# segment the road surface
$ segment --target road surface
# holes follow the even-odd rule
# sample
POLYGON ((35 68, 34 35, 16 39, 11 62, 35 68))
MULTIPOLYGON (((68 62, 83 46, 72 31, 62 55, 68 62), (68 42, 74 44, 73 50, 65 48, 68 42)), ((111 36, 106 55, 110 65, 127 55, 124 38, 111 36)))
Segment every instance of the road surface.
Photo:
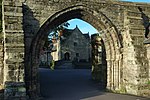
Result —
POLYGON ((40 73, 40 77, 41 93, 44 98, 44 100, 150 100, 150 98, 145 98, 129 95, 118 94, 106 92, 101 88, 99 83, 96 83, 91 80, 91 73, 89 69, 58 69, 53 71, 48 69, 42 69, 42 67, 39 71, 40 73))

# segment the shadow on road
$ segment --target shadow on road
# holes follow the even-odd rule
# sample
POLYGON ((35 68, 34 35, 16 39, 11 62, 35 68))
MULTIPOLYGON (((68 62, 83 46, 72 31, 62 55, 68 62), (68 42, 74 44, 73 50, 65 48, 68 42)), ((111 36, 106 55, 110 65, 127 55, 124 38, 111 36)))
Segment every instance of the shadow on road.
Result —
POLYGON ((47 69, 40 69, 40 74, 41 94, 46 98, 50 98, 52 100, 80 100, 80 99, 94 96, 103 94, 102 90, 102 88, 100 92, 100 86, 98 86, 98 83, 93 82, 91 79, 91 73, 89 69, 66 69, 56 70, 52 71, 47 69))
POLYGON ((100 83, 96 83, 91 80, 91 71, 88 69, 64 69, 56 70, 52 71, 48 69, 41 69, 39 70, 40 74, 40 77, 41 93, 44 98, 44 100, 150 100, 149 98, 145 98, 134 96, 128 95, 124 95, 111 93, 105 92, 103 88, 101 87, 100 83))

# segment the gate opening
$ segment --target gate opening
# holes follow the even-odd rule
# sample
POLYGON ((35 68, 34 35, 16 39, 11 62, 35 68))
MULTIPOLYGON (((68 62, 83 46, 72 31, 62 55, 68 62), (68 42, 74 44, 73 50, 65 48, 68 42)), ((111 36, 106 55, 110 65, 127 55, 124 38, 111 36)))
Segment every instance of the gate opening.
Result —
MULTIPOLYGON (((64 23, 57 27, 63 27, 60 31, 58 28, 48 35, 48 37, 45 43, 44 47, 42 47, 40 58, 40 66, 39 66, 41 94, 45 97, 49 97, 48 96, 53 94, 52 89, 54 92, 54 90, 59 88, 60 89, 65 86, 67 88, 66 84, 68 84, 68 86, 70 86, 69 81, 73 81, 74 80, 70 80, 75 77, 76 83, 81 83, 77 81, 85 81, 84 85, 89 84, 88 82, 92 81, 90 80, 94 80, 97 85, 97 87, 91 87, 94 89, 99 88, 104 89, 106 88, 107 80, 107 70, 106 57, 106 53, 103 41, 101 37, 99 36, 98 32, 93 34, 88 33, 90 32, 82 34, 82 29, 81 31, 79 25, 76 25, 74 29, 70 29, 66 27, 61 26, 65 24, 64 23), (47 79, 48 83, 45 83, 44 76, 47 79), (53 84, 55 81, 58 85, 57 86, 53 84), (49 92, 47 91, 51 91, 52 94, 48 94, 49 92), (68 76, 64 76, 67 75, 64 73, 68 73, 68 76), (59 33, 55 33, 56 30, 59 33), (56 88, 53 90, 54 86, 56 88), (83 78, 83 80, 81 79, 79 78, 83 78), (65 81, 66 83, 63 82, 65 81)), ((75 88, 78 88, 84 84, 82 84, 75 88)), ((71 23, 65 22, 67 23, 71 25, 71 23)), ((86 24, 83 26, 86 27, 86 24)), ((88 91, 84 91, 85 93, 88 91)), ((59 93, 58 91, 58 95, 60 95, 59 93)), ((79 24, 82 24, 82 20, 81 23, 79 24)), ((71 90, 67 90, 70 91, 71 93, 71 90)), ((91 91, 93 91, 92 88, 91 91)), ((58 90, 61 91, 63 90, 58 90)))

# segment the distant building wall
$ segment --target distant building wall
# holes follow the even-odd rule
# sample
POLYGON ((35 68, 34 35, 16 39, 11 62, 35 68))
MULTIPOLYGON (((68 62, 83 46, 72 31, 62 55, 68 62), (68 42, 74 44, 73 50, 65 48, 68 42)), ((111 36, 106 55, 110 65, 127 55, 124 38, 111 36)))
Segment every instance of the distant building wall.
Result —
POLYGON ((74 60, 81 61, 79 60, 83 61, 81 60, 85 61, 89 61, 90 55, 90 40, 87 39, 79 29, 77 26, 72 32, 70 36, 62 43, 61 44, 61 49, 62 59, 66 58, 65 57, 64 54, 68 52, 70 55, 70 60, 72 61, 74 60))

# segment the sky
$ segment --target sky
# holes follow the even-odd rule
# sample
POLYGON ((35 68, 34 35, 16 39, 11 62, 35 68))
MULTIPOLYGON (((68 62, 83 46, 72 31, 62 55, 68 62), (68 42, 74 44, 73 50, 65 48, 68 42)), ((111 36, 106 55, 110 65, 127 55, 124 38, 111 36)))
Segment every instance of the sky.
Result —
MULTIPOLYGON (((68 28, 70 29, 74 29, 76 26, 77 25, 80 30, 83 34, 86 33, 90 32, 88 33, 91 34, 98 33, 98 32, 93 26, 86 22, 78 19, 73 19, 68 21, 70 25, 69 26, 68 28)), ((124 1, 137 2, 143 2, 150 3, 150 0, 121 0, 124 1)))
POLYGON ((121 1, 125 1, 136 2, 143 2, 150 3, 150 0, 123 0, 121 1))
POLYGON ((69 20, 68 23, 70 24, 68 28, 70 29, 74 29, 76 26, 77 25, 81 32, 84 34, 84 33, 88 33, 89 32, 91 34, 98 33, 98 32, 93 26, 86 22, 82 20, 78 19, 71 19, 73 20, 69 20))

